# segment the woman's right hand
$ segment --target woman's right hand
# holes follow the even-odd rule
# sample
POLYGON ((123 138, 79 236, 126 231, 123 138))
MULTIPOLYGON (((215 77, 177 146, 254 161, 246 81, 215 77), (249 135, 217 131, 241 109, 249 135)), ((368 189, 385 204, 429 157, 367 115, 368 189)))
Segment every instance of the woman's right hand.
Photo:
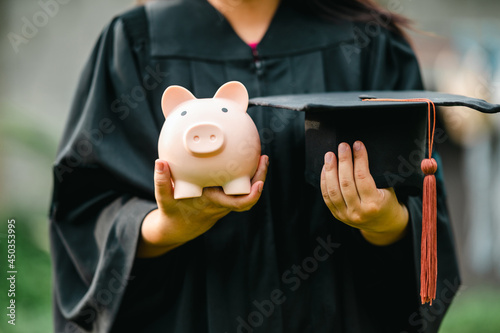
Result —
POLYGON ((247 195, 227 196, 220 187, 204 188, 202 197, 176 200, 173 196, 173 189, 169 167, 167 162, 160 160, 156 160, 154 177, 155 187, 155 193, 158 209, 151 211, 144 219, 141 229, 141 236, 136 257, 154 257, 165 253, 195 238, 209 230, 217 221, 232 211, 240 212, 248 210, 254 206, 260 198, 267 172, 269 157, 264 155, 260 157, 258 168, 252 180, 251 192, 247 195))

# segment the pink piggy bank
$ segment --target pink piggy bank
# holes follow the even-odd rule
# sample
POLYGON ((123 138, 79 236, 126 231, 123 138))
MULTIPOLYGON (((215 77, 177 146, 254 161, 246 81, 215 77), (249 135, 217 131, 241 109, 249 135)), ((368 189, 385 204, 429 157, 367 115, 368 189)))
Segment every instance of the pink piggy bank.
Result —
POLYGON ((248 105, 248 94, 246 88, 240 82, 232 81, 221 86, 212 98, 197 99, 185 88, 178 86, 171 86, 166 89, 162 97, 162 110, 166 118, 160 134, 158 146, 159 158, 168 162, 174 184, 174 199, 200 197, 204 187, 222 186, 224 193, 228 195, 250 194, 251 180, 256 171, 261 153, 261 146, 258 131, 251 117, 246 113, 248 105))

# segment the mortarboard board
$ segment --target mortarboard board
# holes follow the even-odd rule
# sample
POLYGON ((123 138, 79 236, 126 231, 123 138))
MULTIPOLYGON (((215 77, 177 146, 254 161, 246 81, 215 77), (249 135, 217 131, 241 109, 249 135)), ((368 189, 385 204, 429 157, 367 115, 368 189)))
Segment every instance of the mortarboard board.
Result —
POLYGON ((370 155, 370 170, 378 187, 401 187, 410 192, 422 188, 423 173, 420 168, 420 162, 424 158, 426 143, 427 105, 425 101, 389 101, 385 99, 429 99, 437 106, 466 106, 485 113, 493 113, 500 112, 500 105, 490 104, 483 100, 457 95, 426 91, 366 91, 362 92, 340 92, 294 95, 286 95, 252 98, 249 105, 259 105, 305 112, 306 146, 306 174, 311 184, 318 186, 325 152, 335 151, 339 143, 344 142, 352 143, 357 140, 363 141, 370 155))
POLYGON ((457 95, 426 91, 359 91, 357 92, 339 92, 293 95, 285 95, 253 98, 249 101, 250 105, 273 107, 305 112, 306 176, 308 181, 315 186, 319 186, 324 154, 329 151, 337 152, 338 143, 345 142, 351 144, 357 140, 363 141, 369 154, 370 171, 378 188, 395 187, 410 193, 423 190, 421 261, 421 303, 431 302, 435 299, 437 274, 436 193, 435 173, 438 166, 432 156, 432 151, 435 134, 435 106, 465 106, 484 113, 500 113, 500 105, 491 104, 483 100, 457 95))

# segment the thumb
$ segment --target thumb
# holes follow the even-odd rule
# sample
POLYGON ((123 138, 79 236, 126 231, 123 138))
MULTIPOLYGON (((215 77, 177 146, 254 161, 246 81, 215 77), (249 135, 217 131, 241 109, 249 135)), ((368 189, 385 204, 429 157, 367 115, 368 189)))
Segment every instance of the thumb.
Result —
POLYGON ((172 186, 170 170, 167 162, 159 159, 158 158, 155 162, 154 182, 155 186, 155 196, 158 206, 162 210, 164 210, 166 204, 173 201, 173 190, 172 186))

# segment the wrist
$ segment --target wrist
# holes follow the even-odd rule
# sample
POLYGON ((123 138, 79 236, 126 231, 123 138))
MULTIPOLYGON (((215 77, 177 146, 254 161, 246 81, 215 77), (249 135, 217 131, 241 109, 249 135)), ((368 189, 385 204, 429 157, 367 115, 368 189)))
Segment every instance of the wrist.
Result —
POLYGON ((160 255, 170 251, 182 245, 204 233, 209 229, 221 218, 225 215, 219 214, 209 216, 200 216, 198 217, 173 214, 166 214, 159 209, 150 212, 144 219, 141 228, 141 234, 137 254, 138 257, 152 257, 160 255))
POLYGON ((141 226, 141 230, 137 253, 137 257, 153 257, 161 255, 185 243, 177 236, 173 232, 169 232, 169 221, 163 217, 161 211, 157 209, 152 211, 145 217, 141 226))
POLYGON ((361 229, 360 231, 363 237, 370 243, 374 245, 381 246, 385 246, 390 245, 398 241, 403 238, 406 234, 408 230, 409 220, 409 213, 407 208, 404 204, 400 204, 400 208, 393 218, 388 221, 390 223, 384 223, 384 227, 379 230, 365 230, 361 229))

